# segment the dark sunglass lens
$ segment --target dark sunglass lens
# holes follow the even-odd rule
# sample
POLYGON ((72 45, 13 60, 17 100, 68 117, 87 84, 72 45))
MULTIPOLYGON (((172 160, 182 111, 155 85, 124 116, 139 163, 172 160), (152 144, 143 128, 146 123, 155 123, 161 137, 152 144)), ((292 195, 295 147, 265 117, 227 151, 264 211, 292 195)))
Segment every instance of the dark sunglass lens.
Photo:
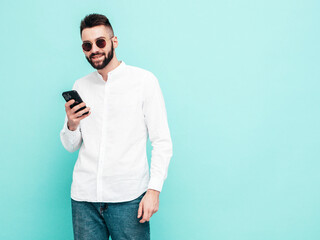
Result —
POLYGON ((91 43, 83 43, 82 46, 83 50, 86 51, 90 51, 92 47, 91 43))
POLYGON ((106 45, 106 41, 103 39, 99 39, 96 41, 96 45, 100 48, 104 48, 106 45))

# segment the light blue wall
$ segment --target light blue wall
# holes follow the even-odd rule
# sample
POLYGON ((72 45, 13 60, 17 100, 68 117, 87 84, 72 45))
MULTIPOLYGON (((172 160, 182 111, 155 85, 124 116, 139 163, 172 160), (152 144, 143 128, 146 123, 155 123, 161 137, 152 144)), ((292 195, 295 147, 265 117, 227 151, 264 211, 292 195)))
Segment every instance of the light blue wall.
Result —
POLYGON ((93 71, 85 59, 80 47, 79 22, 86 14, 95 12, 108 15, 119 41, 118 58, 129 64, 151 70, 158 78, 165 98, 174 149, 174 154, 160 200, 160 210, 151 219, 152 239, 179 240, 200 239, 239 240, 320 240, 320 167, 319 128, 320 52, 320 1, 297 0, 189 1, 101 1, 96 0, 88 1, 3 1, 0 8, 1 54, 0 77, 1 81, 0 196, 0 240, 43 240, 72 239, 70 188, 73 168, 77 155, 68 153, 61 145, 59 135, 65 116, 62 92, 71 88, 75 80, 93 71))

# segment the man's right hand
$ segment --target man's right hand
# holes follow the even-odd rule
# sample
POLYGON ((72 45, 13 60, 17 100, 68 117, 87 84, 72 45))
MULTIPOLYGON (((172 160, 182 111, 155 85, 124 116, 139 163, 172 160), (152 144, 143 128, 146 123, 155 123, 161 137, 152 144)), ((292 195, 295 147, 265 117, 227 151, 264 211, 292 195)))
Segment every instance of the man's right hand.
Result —
POLYGON ((72 99, 65 104, 65 108, 68 120, 68 124, 67 125, 69 130, 74 131, 75 131, 80 123, 80 119, 81 120, 87 117, 91 114, 90 109, 91 108, 87 107, 84 109, 76 113, 75 112, 79 109, 87 105, 83 102, 82 103, 77 105, 72 108, 70 108, 70 104, 71 106, 75 101, 76 100, 72 99), (80 116, 85 113, 88 112, 90 113, 80 116))

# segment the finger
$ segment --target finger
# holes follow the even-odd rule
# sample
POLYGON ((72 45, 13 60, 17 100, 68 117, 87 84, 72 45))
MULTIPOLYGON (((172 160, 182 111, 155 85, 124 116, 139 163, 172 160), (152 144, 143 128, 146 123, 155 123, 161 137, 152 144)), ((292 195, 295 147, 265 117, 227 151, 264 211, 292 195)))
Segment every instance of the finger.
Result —
POLYGON ((142 223, 146 223, 144 222, 149 221, 150 218, 143 218, 138 222, 142 223))
POLYGON ((149 221, 153 214, 153 211, 151 210, 147 212, 147 215, 146 220, 149 221))
POLYGON ((76 113, 75 113, 77 118, 81 117, 84 113, 86 113, 90 111, 90 108, 88 107, 84 109, 76 113))
POLYGON ((75 106, 71 109, 71 112, 74 113, 81 108, 86 106, 87 105, 83 102, 75 106))
POLYGON ((75 104, 75 102, 73 99, 71 100, 67 103, 71 103, 72 104, 67 104, 65 105, 66 111, 67 112, 73 113, 79 109, 80 108, 81 108, 83 103, 75 105, 72 107, 71 105, 75 104))
POLYGON ((158 210, 158 208, 155 208, 153 212, 154 213, 156 213, 158 210))
POLYGON ((79 121, 87 117, 92 113, 90 111, 89 113, 77 118, 78 121, 79 119, 79 121))
POLYGON ((72 108, 73 113, 74 112, 81 108, 86 106, 87 105, 83 102, 81 103, 79 103, 72 108))
POLYGON ((139 204, 138 214, 137 218, 140 218, 142 214, 142 203, 139 204))
POLYGON ((65 103, 65 107, 67 108, 71 107, 69 106, 72 105, 75 101, 76 100, 73 99, 69 100, 69 101, 65 103))
POLYGON ((143 217, 140 221, 140 223, 145 223, 143 222, 149 221, 150 217, 149 216, 149 212, 144 209, 143 213, 143 217))

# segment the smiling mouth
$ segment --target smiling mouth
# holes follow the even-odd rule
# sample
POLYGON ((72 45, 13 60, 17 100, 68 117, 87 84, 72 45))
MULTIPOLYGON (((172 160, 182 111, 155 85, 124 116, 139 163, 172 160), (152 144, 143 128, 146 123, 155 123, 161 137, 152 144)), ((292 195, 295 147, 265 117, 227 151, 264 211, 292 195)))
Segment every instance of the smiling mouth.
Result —
POLYGON ((90 58, 96 60, 102 58, 103 56, 103 54, 100 54, 98 55, 93 56, 90 58))

